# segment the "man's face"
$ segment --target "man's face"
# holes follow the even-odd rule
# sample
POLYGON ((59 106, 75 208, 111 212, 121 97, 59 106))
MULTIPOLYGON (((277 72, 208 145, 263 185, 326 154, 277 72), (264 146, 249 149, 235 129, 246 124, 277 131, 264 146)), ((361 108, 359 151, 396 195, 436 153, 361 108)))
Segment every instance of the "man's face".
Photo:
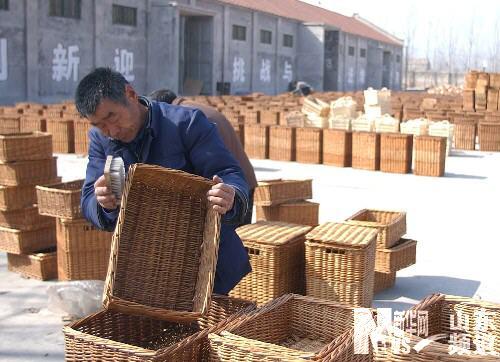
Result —
POLYGON ((126 104, 119 103, 105 98, 101 101, 97 107, 96 112, 88 117, 92 125, 96 127, 106 136, 127 143, 131 142, 135 138, 141 127, 141 123, 138 100, 134 90, 127 84, 125 96, 127 100, 126 104))

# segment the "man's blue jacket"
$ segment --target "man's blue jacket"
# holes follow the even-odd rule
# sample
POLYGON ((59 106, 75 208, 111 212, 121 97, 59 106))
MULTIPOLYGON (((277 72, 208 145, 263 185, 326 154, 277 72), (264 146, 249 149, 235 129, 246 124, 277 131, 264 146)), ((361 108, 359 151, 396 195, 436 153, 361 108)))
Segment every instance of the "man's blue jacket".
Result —
POLYGON ((248 207, 248 188, 241 169, 237 162, 225 147, 218 134, 215 125, 209 122, 203 113, 198 110, 151 101, 140 97, 140 101, 149 107, 148 120, 133 142, 126 144, 106 137, 97 128, 92 128, 89 133, 89 161, 87 167, 86 178, 82 191, 81 206, 84 217, 98 228, 113 232, 118 216, 118 210, 110 211, 102 208, 97 202, 94 192, 94 183, 103 174, 106 155, 122 156, 127 171, 131 164, 140 162, 181 170, 211 179, 215 175, 221 177, 225 183, 234 187, 236 192, 233 209, 222 217, 218 259, 214 287, 214 293, 227 294, 251 269, 247 253, 234 228, 241 223, 248 207))

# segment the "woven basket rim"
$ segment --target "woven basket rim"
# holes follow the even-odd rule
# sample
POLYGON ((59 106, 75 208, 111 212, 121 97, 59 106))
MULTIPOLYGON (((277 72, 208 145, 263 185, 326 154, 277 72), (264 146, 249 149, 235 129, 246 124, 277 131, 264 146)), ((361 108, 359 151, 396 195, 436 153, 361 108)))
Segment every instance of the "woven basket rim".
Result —
POLYGON ((0 165, 4 165, 8 166, 12 165, 13 166, 29 164, 34 164, 39 163, 43 161, 57 161, 58 157, 56 156, 52 156, 52 157, 44 159, 35 160, 31 160, 11 161, 0 161, 0 165))
POLYGON ((53 192, 62 193, 72 194, 73 193, 81 193, 82 186, 81 188, 75 189, 64 189, 58 188, 65 185, 69 185, 82 183, 83 187, 84 179, 78 179, 78 180, 59 182, 46 185, 37 185, 36 188, 38 190, 53 192))
POLYGON ((398 252, 402 250, 408 249, 416 245, 417 245, 417 241, 413 239, 401 238, 399 242, 397 244, 390 248, 379 248, 378 247, 377 252, 390 253, 398 252))
POLYGON ((41 138, 44 137, 46 138, 51 137, 51 133, 36 131, 33 131, 29 132, 25 132, 9 134, 4 134, 0 133, 0 140, 19 139, 41 138))
POLYGON ((312 228, 311 226, 275 221, 266 221, 262 220, 255 223, 242 226, 237 229, 238 236, 242 239, 243 242, 252 242, 260 244, 272 245, 276 246, 279 245, 283 245, 293 241, 299 238, 303 238, 312 228), (276 240, 269 239, 269 235, 257 236, 247 235, 247 233, 251 233, 256 230, 259 230, 273 232, 280 230, 282 228, 286 228, 287 234, 280 233, 281 237, 276 240))
POLYGON ((303 182, 310 182, 314 181, 311 179, 293 180, 289 179, 285 179, 279 178, 280 179, 276 179, 264 180, 258 181, 258 186, 270 186, 278 184, 294 183, 303 182))
POLYGON ((368 247, 377 239, 378 231, 364 226, 351 225, 351 224, 339 222, 328 222, 319 225, 306 235, 306 243, 320 244, 326 247, 339 247, 360 248, 364 248, 368 247), (343 228, 350 235, 357 231, 363 239, 356 243, 350 243, 341 238, 334 240, 325 237, 324 232, 320 234, 318 233, 324 230, 327 232, 331 232, 333 230, 342 230, 343 228))

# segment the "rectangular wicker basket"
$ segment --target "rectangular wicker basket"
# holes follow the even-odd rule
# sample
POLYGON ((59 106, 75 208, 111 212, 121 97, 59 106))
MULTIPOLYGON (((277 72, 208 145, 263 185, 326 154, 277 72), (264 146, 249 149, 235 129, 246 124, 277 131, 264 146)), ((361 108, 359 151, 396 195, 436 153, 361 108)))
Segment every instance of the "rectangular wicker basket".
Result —
POLYGON ((47 132, 52 134, 53 147, 54 153, 74 153, 75 151, 74 121, 69 119, 47 119, 47 132))
POLYGON ((413 136, 404 134, 394 133, 382 133, 380 141, 381 148, 380 163, 380 170, 384 172, 399 173, 405 174, 406 173, 410 173, 412 168, 412 160, 413 136))
POLYGON ((0 134, 15 134, 20 133, 20 120, 21 114, 16 114, 18 115, 6 115, 0 116, 0 134))
POLYGON ((220 215, 211 208, 206 195, 215 182, 182 171, 169 169, 151 165, 135 164, 130 167, 121 205, 119 217, 113 238, 110 262, 107 276, 104 298, 105 308, 128 314, 135 314, 170 320, 194 320, 207 312, 210 305, 210 298, 213 287, 218 250, 220 223, 220 215))
POLYGON ((352 158, 352 133, 349 131, 334 129, 325 129, 323 132, 323 163, 329 165, 341 167, 350 167, 352 158))
POLYGON ((382 291, 390 288, 394 286, 396 281, 396 272, 386 273, 375 271, 374 278, 374 294, 378 293, 382 291))
POLYGON ((390 328, 387 334, 383 335, 380 347, 374 350, 374 361, 380 362, 431 361, 463 362, 468 361, 500 361, 500 305, 476 299, 439 294, 435 294, 426 298, 407 312, 404 320, 410 325, 417 323, 418 314, 427 315, 428 333, 418 335, 418 330, 412 331, 405 331, 398 328, 390 328), (396 336, 403 337, 408 340, 409 351, 403 351, 395 344, 399 340, 393 338, 396 336), (423 343, 423 339, 430 336, 441 337, 431 342, 423 343), (422 348, 417 352, 414 347, 419 343, 422 348), (488 350, 480 351, 480 345, 488 350), (471 348, 460 348, 468 344, 471 348), (490 352, 495 354, 485 354, 490 352))
POLYGON ((288 161, 295 161, 296 149, 296 128, 292 127, 278 126, 271 126, 269 130, 269 159, 273 160, 288 161))
POLYGON ((307 201, 293 201, 274 206, 256 206, 256 220, 274 221, 278 221, 295 224, 303 225, 316 226, 318 225, 319 211, 319 203, 307 201))
POLYGON ((415 160, 414 164, 414 174, 416 175, 440 177, 444 176, 445 171, 447 138, 442 137, 428 136, 415 136, 414 142, 415 146, 415 151, 414 156, 415 160))
POLYGON ((307 226, 276 222, 261 221, 255 224, 245 225, 236 229, 249 255, 252 272, 245 276, 231 292, 231 296, 254 301, 260 305, 284 294, 293 292, 298 293, 304 293, 304 247, 305 235, 311 228, 307 226))
POLYGON ((209 335, 210 347, 210 360, 222 362, 299 361, 350 361, 367 362, 372 360, 370 355, 354 355, 354 341, 353 336, 354 312, 352 307, 342 304, 299 295, 287 294, 273 301, 230 324, 224 330, 209 335))
POLYGON ((79 120, 74 121, 75 148, 75 153, 78 154, 83 154, 83 155, 88 153, 88 133, 92 127, 90 122, 87 120, 79 120))
POLYGON ((375 251, 377 232, 369 228, 344 224, 332 223, 325 223, 315 228, 306 235, 307 240, 305 244, 306 258, 306 291, 308 296, 336 301, 356 306, 367 307, 371 305, 373 294, 375 251))
POLYGON ((244 149, 249 158, 264 159, 269 158, 269 126, 265 126, 258 124, 245 124, 244 133, 244 149))
POLYGON ((0 163, 0 177, 3 185, 8 186, 28 185, 43 184, 47 182, 47 180, 53 180, 57 178, 57 157, 47 159, 28 161, 23 161, 4 163, 0 163))
POLYGON ((377 248, 390 248, 397 244, 401 238, 406 232, 406 212, 368 209, 363 209, 345 220, 347 224, 355 225, 374 228, 378 230, 377 248))
POLYGON ((55 228, 52 226, 45 227, 38 229, 26 231, 23 231, 15 229, 0 227, 0 251, 15 254, 28 254, 36 252, 56 246, 55 228))
POLYGON ((352 168, 371 170, 380 170, 380 134, 373 132, 352 132, 352 168))
POLYGON ((492 151, 496 152, 500 151, 500 123, 479 123, 479 145, 481 151, 492 151))
MULTIPOLYGON (((6 186, 0 185, 0 210, 16 210, 32 206, 32 205, 37 203, 37 197, 36 192, 35 185, 10 186, 6 186)), ((42 182, 40 184, 51 184, 56 183, 61 181, 61 177, 55 179, 42 182)))
POLYGON ((398 271, 416 263, 416 251, 417 243, 415 240, 405 239, 401 239, 396 245, 388 249, 384 249, 380 248, 376 250, 375 271, 383 273, 390 273, 398 271))
POLYGON ((321 128, 307 127, 305 128, 298 128, 296 136, 297 140, 296 145, 297 148, 296 157, 297 162, 320 164, 322 163, 323 149, 323 131, 321 128))
POLYGON ((85 180, 77 180, 75 181, 67 182, 44 186, 36 186, 37 201, 40 214, 55 217, 71 219, 77 219, 82 217, 80 205, 81 191, 84 181, 85 180))
POLYGON ((255 190, 254 197, 254 201, 255 205, 270 206, 281 204, 290 201, 295 201, 307 199, 312 199, 312 179, 304 180, 290 180, 276 179, 274 180, 266 180, 260 181, 258 186, 255 190))
POLYGON ((474 121, 470 122, 471 121, 462 121, 458 122, 455 122, 455 136, 454 134, 455 139, 454 148, 460 150, 475 150, 476 140, 476 133, 477 127, 474 121))
POLYGON ((111 233, 99 230, 94 227, 84 219, 78 219, 74 220, 66 219, 57 219, 57 246, 58 254, 57 259, 59 278, 61 280, 104 280, 108 269, 112 235, 111 233))
POLYGON ((57 254, 55 250, 48 251, 43 251, 33 254, 25 255, 7 254, 8 266, 8 270, 20 274, 24 276, 41 280, 46 280, 57 279, 57 254))
POLYGON ((52 138, 50 134, 38 132, 32 132, 30 133, 23 133, 7 135, 0 135, 0 161, 4 162, 51 159, 52 155, 52 138))
POLYGON ((46 120, 45 118, 41 118, 41 116, 24 116, 20 118, 20 132, 24 133, 25 132, 45 132, 47 131, 46 124, 46 120))
POLYGON ((54 227, 55 224, 53 219, 39 214, 38 209, 36 205, 32 205, 31 207, 16 210, 12 210, 4 211, 0 210, 0 226, 3 227, 21 230, 21 231, 28 230, 38 229, 50 226, 54 227))
POLYGON ((214 294, 207 315, 199 318, 193 322, 179 323, 142 316, 129 315, 116 311, 106 310, 95 313, 71 324, 63 328, 65 339, 65 361, 91 361, 106 360, 118 362, 139 361, 207 361, 209 352, 208 333, 215 333, 224 328, 226 324, 244 315, 255 308, 251 302, 214 294))

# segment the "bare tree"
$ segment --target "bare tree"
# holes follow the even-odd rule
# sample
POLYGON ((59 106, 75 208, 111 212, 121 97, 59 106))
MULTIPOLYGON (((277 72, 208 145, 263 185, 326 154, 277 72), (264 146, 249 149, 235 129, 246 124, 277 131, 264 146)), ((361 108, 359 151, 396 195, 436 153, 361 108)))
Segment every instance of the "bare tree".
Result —
POLYGON ((477 55, 475 49, 475 43, 477 39, 476 36, 475 25, 476 11, 474 6, 471 10, 472 12, 470 18, 468 42, 467 64, 467 70, 472 70, 470 69, 477 66, 477 55))
POLYGON ((498 58, 500 54, 500 14, 497 13, 496 17, 494 21, 493 30, 493 39, 489 48, 489 62, 490 70, 494 72, 498 72, 498 64, 499 60, 498 58))

